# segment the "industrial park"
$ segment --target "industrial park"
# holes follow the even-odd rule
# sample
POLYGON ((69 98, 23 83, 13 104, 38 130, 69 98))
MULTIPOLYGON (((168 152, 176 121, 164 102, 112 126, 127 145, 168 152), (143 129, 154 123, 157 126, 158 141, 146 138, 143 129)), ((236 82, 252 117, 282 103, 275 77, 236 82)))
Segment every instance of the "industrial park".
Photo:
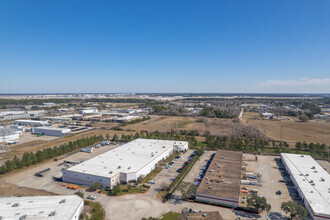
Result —
MULTIPOLYGON (((329 218, 330 203, 328 193, 329 173, 330 169, 327 152, 330 142, 328 133, 324 136, 319 136, 325 143, 314 143, 302 136, 283 134, 277 139, 250 123, 269 123, 268 132, 279 120, 283 124, 278 129, 287 129, 289 124, 305 123, 310 126, 328 126, 328 105, 323 103, 321 98, 299 98, 302 103, 308 102, 320 107, 323 117, 316 118, 310 122, 300 122, 299 116, 288 116, 285 109, 275 111, 271 104, 252 104, 258 102, 258 97, 240 98, 241 105, 237 110, 231 106, 235 102, 231 99, 215 101, 197 97, 171 97, 165 102, 157 96, 158 102, 151 96, 132 95, 108 98, 103 103, 103 97, 92 102, 81 97, 70 100, 70 107, 65 98, 59 100, 56 104, 47 101, 47 96, 39 100, 38 114, 24 111, 28 106, 13 105, 0 113, 6 119, 1 122, 0 132, 1 156, 1 187, 8 190, 1 192, 1 219, 30 219, 41 218, 80 219, 89 215, 98 215, 100 219, 127 219, 164 218, 160 216, 174 215, 176 219, 239 219, 262 218, 275 219, 280 215, 285 219, 289 212, 284 208, 291 204, 297 209, 306 209, 305 216, 311 219, 324 219, 329 218), (205 111, 231 112, 237 116, 227 115, 213 116, 205 111), (131 212, 123 212, 119 210, 132 207, 135 209, 131 212), (183 109, 179 115, 173 112, 178 107, 183 109), (226 102, 226 107, 217 107, 221 102, 226 102), (168 115, 165 108, 171 108, 172 115, 168 115), (31 207, 31 203, 40 205, 31 207), (225 117, 235 117, 229 120, 225 117), (149 104, 150 97, 153 104, 149 104)), ((309 110, 297 103, 301 112, 309 114, 309 110)), ((281 98, 277 102, 291 103, 291 98, 281 98)), ((36 102, 33 96, 28 103, 36 102)))
POLYGON ((85 1, 59 0, 0 0, 0 220, 330 220, 330 4, 330 0, 269 1, 223 0, 210 1, 172 0, 85 1))

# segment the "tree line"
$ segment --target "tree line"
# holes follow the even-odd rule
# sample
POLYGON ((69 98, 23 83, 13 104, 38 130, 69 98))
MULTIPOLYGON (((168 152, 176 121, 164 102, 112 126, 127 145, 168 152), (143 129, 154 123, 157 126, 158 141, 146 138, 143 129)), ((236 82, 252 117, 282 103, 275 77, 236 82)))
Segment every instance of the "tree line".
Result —
POLYGON ((96 136, 94 134, 94 136, 78 139, 75 141, 71 141, 65 144, 58 146, 46 148, 42 150, 38 150, 38 151, 34 153, 35 152, 24 153, 22 157, 20 158, 19 159, 16 155, 12 160, 7 160, 0 168, 0 174, 4 174, 16 169, 18 169, 42 162, 42 161, 56 157, 73 151, 81 148, 89 146, 97 142, 104 140, 103 136, 102 135, 96 136))
POLYGON ((327 158, 328 155, 327 150, 329 146, 325 144, 316 143, 311 143, 307 144, 306 142, 298 142, 295 144, 295 148, 290 148, 289 144, 284 141, 278 142, 257 138, 244 138, 224 136, 216 136, 208 135, 205 137, 205 141, 197 141, 196 136, 182 135, 176 134, 175 130, 164 132, 156 131, 150 132, 143 130, 134 134, 122 134, 120 138, 116 133, 113 137, 113 140, 116 141, 120 140, 123 141, 131 141, 138 138, 155 139, 166 140, 189 141, 190 146, 197 147, 201 147, 206 149, 215 150, 220 150, 218 149, 241 151, 249 153, 272 153, 277 154, 284 153, 288 153, 309 154, 314 157, 319 158, 327 158))

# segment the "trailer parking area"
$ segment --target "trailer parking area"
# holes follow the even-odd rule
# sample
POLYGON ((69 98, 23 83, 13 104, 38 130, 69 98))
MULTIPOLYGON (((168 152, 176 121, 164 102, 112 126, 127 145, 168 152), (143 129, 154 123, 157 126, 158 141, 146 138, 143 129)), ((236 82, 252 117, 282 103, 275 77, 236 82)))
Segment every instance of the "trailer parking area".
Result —
MULTIPOLYGON (((277 156, 272 156, 258 155, 258 160, 255 159, 255 155, 251 154, 243 154, 243 164, 245 161, 248 165, 242 167, 246 167, 246 172, 251 172, 262 176, 257 180, 260 185, 241 185, 241 188, 244 187, 248 189, 258 189, 258 195, 264 196, 267 200, 267 201, 271 206, 271 212, 277 212, 285 215, 281 210, 281 203, 286 202, 292 200, 290 194, 294 195, 295 189, 292 187, 288 187, 284 181, 289 181, 289 177, 281 175, 281 164, 274 159, 281 157, 277 156), (276 194, 277 190, 281 192, 281 195, 276 194)), ((256 180, 255 178, 251 180, 256 180)))

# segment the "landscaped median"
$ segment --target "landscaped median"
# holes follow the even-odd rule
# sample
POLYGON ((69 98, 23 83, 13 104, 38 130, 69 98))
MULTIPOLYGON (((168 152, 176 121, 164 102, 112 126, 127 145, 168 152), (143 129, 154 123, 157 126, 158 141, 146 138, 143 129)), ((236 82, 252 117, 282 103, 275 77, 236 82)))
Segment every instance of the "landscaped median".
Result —
POLYGON ((185 168, 182 171, 170 185, 168 190, 164 191, 164 190, 159 192, 156 196, 160 199, 165 202, 168 201, 168 200, 176 189, 178 185, 182 182, 185 177, 189 172, 201 155, 202 155, 203 151, 201 150, 196 150, 196 154, 195 155, 185 168))

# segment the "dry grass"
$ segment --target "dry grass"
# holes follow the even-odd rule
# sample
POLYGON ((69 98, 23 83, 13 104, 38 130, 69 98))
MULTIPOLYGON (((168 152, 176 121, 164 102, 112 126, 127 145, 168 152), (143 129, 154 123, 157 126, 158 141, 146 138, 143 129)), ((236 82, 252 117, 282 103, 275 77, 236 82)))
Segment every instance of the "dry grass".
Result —
POLYGON ((285 121, 263 120, 253 120, 245 120, 244 124, 250 126, 256 127, 267 135, 267 137, 277 140, 281 140, 281 125, 282 127, 282 139, 290 143, 294 143, 298 141, 304 141, 309 142, 330 144, 330 123, 322 120, 314 120, 306 122, 290 121, 285 121))
POLYGON ((209 118, 203 118, 202 122, 199 122, 198 118, 190 117, 183 117, 161 116, 157 116, 145 122, 141 122, 136 124, 130 125, 123 127, 125 129, 131 129, 137 131, 145 130, 150 131, 154 131, 158 130, 159 131, 164 132, 176 129, 176 123, 178 120, 178 126, 179 130, 198 130, 202 135, 206 131, 210 131, 212 135, 227 135, 231 133, 234 123, 231 119, 209 118))
POLYGON ((51 195, 55 195, 55 193, 48 192, 43 190, 41 190, 25 187, 19 187, 16 185, 4 182, 1 182, 0 185, 0 196, 42 196, 51 195))

